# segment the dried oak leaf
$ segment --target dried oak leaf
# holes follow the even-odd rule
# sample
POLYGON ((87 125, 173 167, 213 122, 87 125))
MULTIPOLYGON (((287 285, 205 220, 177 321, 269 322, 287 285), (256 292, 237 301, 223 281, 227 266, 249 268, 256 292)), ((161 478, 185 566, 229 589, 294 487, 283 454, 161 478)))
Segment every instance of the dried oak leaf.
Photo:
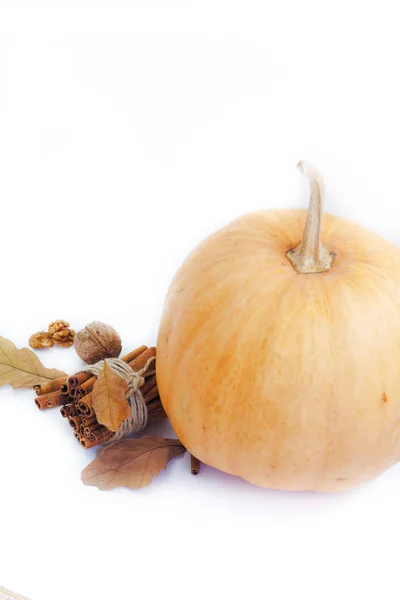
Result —
POLYGON ((26 348, 19 349, 10 341, 0 336, 0 386, 8 384, 12 385, 14 389, 25 387, 33 388, 32 387, 67 375, 63 372, 56 369, 49 369, 43 366, 38 357, 30 350, 26 348))
POLYGON ((114 432, 118 431, 122 422, 130 416, 131 410, 129 403, 126 396, 128 389, 128 385, 105 361, 104 366, 93 388, 92 397, 92 405, 99 423, 106 426, 109 430, 114 432))
POLYGON ((101 450, 97 458, 82 471, 82 480, 84 484, 96 486, 101 490, 108 490, 121 486, 125 486, 135 490, 148 486, 152 481, 153 477, 158 476, 161 470, 165 469, 170 459, 182 454, 186 451, 178 439, 170 439, 157 436, 145 436, 138 439, 128 438, 122 439, 101 450))

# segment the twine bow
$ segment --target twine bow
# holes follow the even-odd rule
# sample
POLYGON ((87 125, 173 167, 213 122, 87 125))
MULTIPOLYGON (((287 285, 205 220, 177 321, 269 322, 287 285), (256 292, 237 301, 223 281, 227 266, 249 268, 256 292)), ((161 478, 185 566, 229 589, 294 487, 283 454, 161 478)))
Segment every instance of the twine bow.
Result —
POLYGON ((103 368, 105 363, 126 382, 128 386, 127 398, 131 411, 129 418, 123 421, 119 429, 107 442, 109 444, 129 435, 141 431, 146 427, 148 415, 148 411, 141 389, 145 381, 144 375, 151 375, 155 373, 155 369, 150 368, 155 361, 155 357, 151 357, 140 371, 135 371, 125 362, 117 358, 113 358, 102 360, 83 369, 84 372, 88 372, 98 377, 103 368))

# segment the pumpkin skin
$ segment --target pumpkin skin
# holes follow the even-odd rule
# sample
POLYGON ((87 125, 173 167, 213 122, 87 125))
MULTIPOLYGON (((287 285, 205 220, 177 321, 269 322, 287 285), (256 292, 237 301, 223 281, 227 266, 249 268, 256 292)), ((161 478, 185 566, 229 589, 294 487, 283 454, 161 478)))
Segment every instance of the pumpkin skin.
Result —
POLYGON ((272 210, 245 215, 207 238, 185 261, 172 282, 166 300, 158 337, 157 356, 157 381, 163 406, 179 439, 202 462, 266 488, 291 490, 340 491, 374 478, 399 460, 400 409, 400 251, 388 241, 354 223, 332 215, 325 215, 322 227, 322 239, 334 256, 331 268, 323 273, 298 274, 285 254, 301 241, 307 213, 302 210, 272 210))

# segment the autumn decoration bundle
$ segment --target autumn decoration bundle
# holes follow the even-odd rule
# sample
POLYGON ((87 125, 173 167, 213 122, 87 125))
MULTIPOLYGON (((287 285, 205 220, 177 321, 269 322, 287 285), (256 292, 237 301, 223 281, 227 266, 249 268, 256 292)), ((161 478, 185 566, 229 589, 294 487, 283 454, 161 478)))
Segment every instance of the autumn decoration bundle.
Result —
MULTIPOLYGON (((184 453, 185 449, 177 439, 164 438, 159 436, 127 437, 166 417, 159 395, 156 378, 156 348, 142 345, 119 359, 115 355, 120 352, 107 349, 107 335, 112 334, 115 349, 116 332, 111 328, 95 322, 79 337, 89 336, 96 341, 97 347, 90 346, 91 355, 101 359, 93 365, 86 366, 71 377, 59 370, 45 368, 35 354, 27 348, 19 349, 10 341, 0 337, 0 385, 11 384, 14 388, 29 387, 36 391, 35 404, 41 410, 60 407, 61 415, 66 419, 74 436, 81 446, 86 449, 105 444, 99 455, 82 473, 83 482, 106 490, 122 485, 135 489, 147 486, 160 471, 165 468, 169 460, 184 453), (108 334, 100 339, 96 335, 99 331, 108 334)), ((40 348, 51 347, 46 341, 40 348)), ((85 343, 86 357, 89 344, 85 343)))
MULTIPOLYGON (((61 405, 61 415, 67 419, 78 442, 85 448, 89 448, 112 441, 124 421, 129 419, 131 409, 126 397, 128 389, 126 381, 111 368, 105 359, 102 369, 97 377, 86 370, 81 371, 70 377, 60 378, 48 384, 39 385, 35 386, 37 395, 35 402, 41 410, 61 405)), ((155 366, 156 349, 153 347, 141 346, 120 359, 129 366, 133 372, 140 373, 153 358, 153 368, 143 373, 140 391, 144 400, 147 414, 145 425, 149 425, 165 418, 156 383, 155 366)))

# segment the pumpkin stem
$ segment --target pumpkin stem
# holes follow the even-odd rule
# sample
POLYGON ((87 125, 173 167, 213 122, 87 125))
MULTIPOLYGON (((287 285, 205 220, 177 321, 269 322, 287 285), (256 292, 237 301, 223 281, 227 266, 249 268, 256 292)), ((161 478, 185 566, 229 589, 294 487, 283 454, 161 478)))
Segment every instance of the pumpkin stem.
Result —
POLYGON ((316 169, 304 161, 300 161, 297 166, 303 174, 309 179, 311 186, 311 196, 308 211, 307 218, 302 240, 297 247, 288 251, 286 255, 291 262, 298 273, 305 274, 317 273, 326 271, 331 267, 332 257, 328 247, 321 245, 321 228, 323 197, 323 181, 321 176, 316 169))

